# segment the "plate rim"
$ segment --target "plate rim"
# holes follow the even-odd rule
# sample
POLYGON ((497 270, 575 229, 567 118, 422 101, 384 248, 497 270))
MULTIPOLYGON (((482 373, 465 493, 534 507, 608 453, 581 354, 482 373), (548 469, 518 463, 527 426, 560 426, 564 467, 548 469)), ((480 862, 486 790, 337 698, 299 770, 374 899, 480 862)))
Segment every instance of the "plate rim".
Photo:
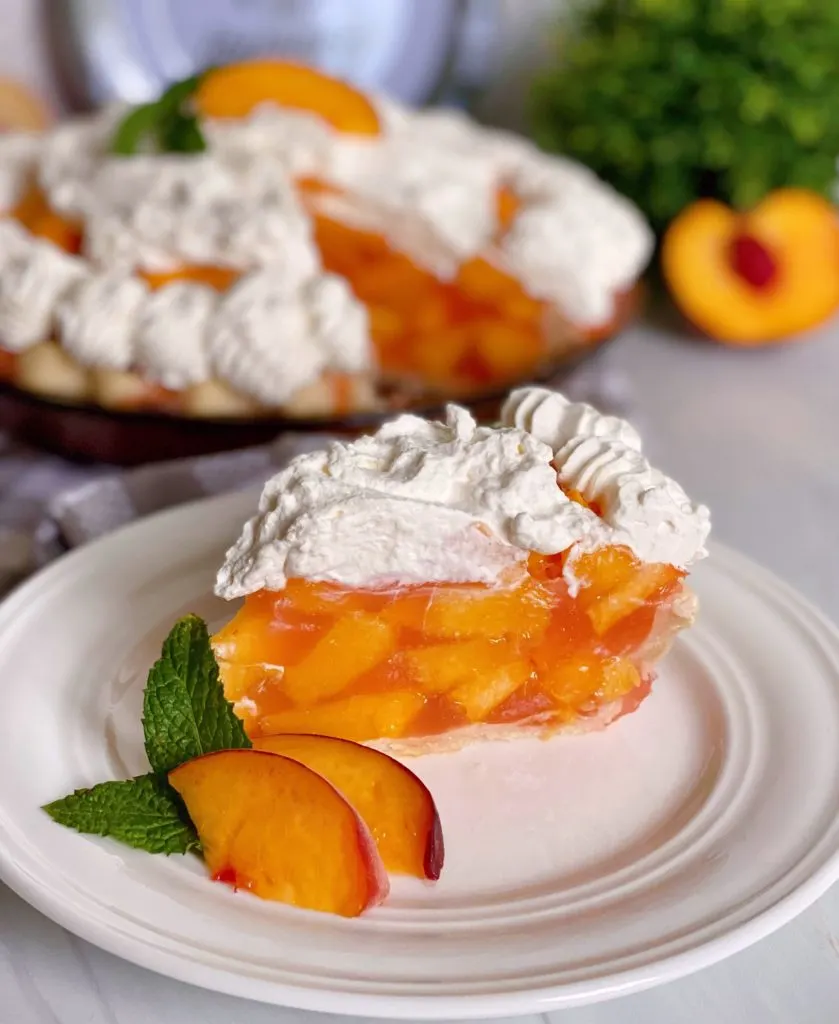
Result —
MULTIPOLYGON (((46 917, 86 941, 129 962, 175 980, 238 997, 296 1009, 388 1019, 476 1019, 535 1013, 590 1004, 649 989, 660 983, 685 977, 723 960, 775 932, 817 901, 839 878, 839 845, 812 873, 781 899, 724 933, 682 952, 627 970, 614 972, 605 980, 583 980, 536 989, 488 994, 440 995, 369 994, 313 988, 241 975, 235 971, 199 963, 175 952, 158 949, 141 937, 124 934, 98 921, 89 921, 63 903, 58 892, 47 886, 11 858, 0 843, 0 881, 46 917)), ((124 537, 158 529, 170 529, 173 522, 190 519, 198 511, 245 509, 255 489, 248 489, 185 503, 127 524, 60 557, 17 586, 0 603, 0 632, 10 618, 53 577, 109 546, 124 543, 124 537)), ((712 561, 763 585, 834 641, 839 652, 839 628, 812 601, 771 571, 726 545, 715 542, 710 546, 712 561)))

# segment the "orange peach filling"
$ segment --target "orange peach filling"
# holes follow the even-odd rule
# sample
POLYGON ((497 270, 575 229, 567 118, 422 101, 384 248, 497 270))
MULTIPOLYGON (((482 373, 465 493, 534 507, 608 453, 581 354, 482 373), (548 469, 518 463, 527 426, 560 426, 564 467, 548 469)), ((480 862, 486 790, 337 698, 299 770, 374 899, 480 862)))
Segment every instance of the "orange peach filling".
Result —
POLYGON ((531 556, 525 581, 511 589, 472 585, 432 584, 385 590, 362 590, 292 579, 281 593, 262 591, 247 598, 237 615, 213 639, 227 696, 234 701, 252 736, 292 733, 322 734, 360 741, 430 736, 466 726, 501 724, 550 728, 595 715, 603 706, 624 702, 619 710, 632 711, 648 691, 653 659, 682 622, 671 607, 683 589, 683 572, 669 565, 640 563, 627 548, 611 547, 578 557, 573 567, 580 591, 572 598, 562 573, 564 556, 531 556))

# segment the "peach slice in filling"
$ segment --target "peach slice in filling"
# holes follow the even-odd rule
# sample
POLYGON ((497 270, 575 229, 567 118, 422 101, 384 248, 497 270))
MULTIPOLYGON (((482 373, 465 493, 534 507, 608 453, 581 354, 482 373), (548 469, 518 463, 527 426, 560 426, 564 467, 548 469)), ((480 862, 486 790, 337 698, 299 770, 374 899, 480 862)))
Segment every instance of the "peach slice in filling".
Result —
POLYGON ((359 741, 397 740, 438 734, 469 726, 520 725, 549 730, 595 714, 605 706, 632 711, 649 689, 653 660, 684 621, 671 608, 683 588, 684 573, 669 565, 641 563, 627 548, 607 547, 577 558, 570 568, 580 588, 573 596, 563 576, 565 556, 531 556, 524 581, 512 586, 436 584, 360 590, 292 579, 281 593, 260 592, 247 598, 236 617, 213 638, 227 695, 247 712, 246 725, 254 737, 286 733, 317 734, 359 741))

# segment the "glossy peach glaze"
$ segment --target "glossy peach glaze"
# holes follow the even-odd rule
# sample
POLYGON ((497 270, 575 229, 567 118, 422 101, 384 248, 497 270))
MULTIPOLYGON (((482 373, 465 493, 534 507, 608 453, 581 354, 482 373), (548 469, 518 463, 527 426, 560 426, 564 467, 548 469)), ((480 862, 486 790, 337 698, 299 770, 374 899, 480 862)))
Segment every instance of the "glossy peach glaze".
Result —
POLYGON ((512 586, 433 584, 386 589, 354 589, 292 578, 281 593, 262 591, 247 598, 238 613, 213 639, 227 695, 235 703, 252 736, 309 732, 361 741, 431 736, 469 725, 531 724, 541 730, 595 715, 602 706, 624 700, 623 711, 633 710, 648 691, 652 671, 647 652, 682 587, 683 572, 667 564, 643 564, 625 547, 608 547, 577 557, 572 568, 580 589, 573 598, 563 575, 565 556, 531 556, 524 579, 512 586))

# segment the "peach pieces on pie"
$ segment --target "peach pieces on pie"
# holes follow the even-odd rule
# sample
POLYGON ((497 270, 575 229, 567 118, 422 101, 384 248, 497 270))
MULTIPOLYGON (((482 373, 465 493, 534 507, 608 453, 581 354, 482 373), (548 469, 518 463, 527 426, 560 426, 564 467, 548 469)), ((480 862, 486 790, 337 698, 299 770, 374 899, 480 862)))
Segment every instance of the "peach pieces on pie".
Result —
POLYGON ((253 738, 287 734, 315 734, 359 741, 416 741, 469 727, 518 726, 543 732, 596 719, 602 711, 610 719, 635 707, 648 690, 655 658, 681 622, 671 609, 682 590, 684 572, 666 564, 642 563, 625 547, 608 547, 577 557, 573 567, 580 591, 573 597, 563 574, 564 556, 531 556, 524 581, 512 587, 439 583, 386 589, 358 589, 291 578, 281 592, 260 591, 246 598, 239 612, 213 639, 227 695, 234 702, 253 738))

